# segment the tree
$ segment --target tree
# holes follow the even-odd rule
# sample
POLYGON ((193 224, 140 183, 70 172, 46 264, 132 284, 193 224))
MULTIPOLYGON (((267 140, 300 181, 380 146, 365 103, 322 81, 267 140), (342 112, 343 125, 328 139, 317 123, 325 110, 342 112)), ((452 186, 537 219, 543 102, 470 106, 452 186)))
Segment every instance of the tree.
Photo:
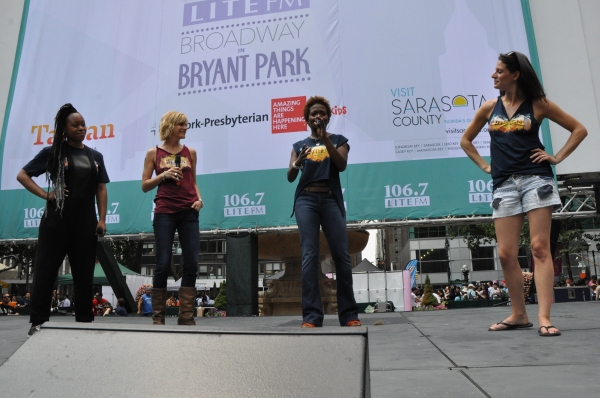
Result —
MULTIPOLYGON (((556 243, 560 246, 560 252, 556 254, 556 257, 561 256, 564 260, 570 280, 574 280, 573 277, 569 254, 573 252, 586 251, 587 247, 586 238, 593 240, 599 239, 600 236, 585 234, 580 220, 576 219, 562 222, 559 237, 556 243)), ((493 223, 488 223, 484 224, 472 224, 460 226, 451 226, 447 228, 447 236, 452 239, 461 235, 470 250, 475 250, 483 244, 489 244, 496 240, 495 229, 493 223)), ((529 268, 531 268, 531 250, 530 229, 528 221, 525 221, 519 237, 519 247, 526 249, 529 268)))
POLYGON ((426 277, 424 287, 424 291, 423 295, 421 299, 421 306, 424 307, 433 306, 437 306, 438 304, 437 298, 433 295, 433 289, 430 280, 429 275, 426 275, 426 277))
MULTIPOLYGON (((462 236, 463 240, 471 251, 478 249, 483 244, 489 244, 496 241, 496 235, 495 228, 493 223, 486 223, 482 224, 472 224, 457 226, 449 226, 447 229, 447 236, 452 239, 459 236, 462 236)), ((530 248, 530 231, 528 222, 525 221, 519 237, 519 248, 530 248)))
POLYGON ((117 262, 123 265, 127 268, 139 273, 141 272, 142 259, 143 241, 141 240, 136 241, 134 240, 118 240, 120 241, 109 240, 109 241, 117 262))
POLYGON ((226 310, 227 308, 227 300, 226 295, 227 297, 226 283, 227 282, 223 281, 220 286, 220 289, 218 294, 215 300, 214 306, 219 309, 222 310, 226 310))
POLYGON ((29 275, 31 275, 33 271, 34 260, 37 247, 37 241, 26 244, 19 245, 10 243, 0 245, 0 257, 9 256, 16 256, 16 263, 22 265, 21 272, 25 274, 25 278, 27 281, 27 290, 29 290, 29 275))
POLYGON ((590 235, 585 234, 581 226, 581 222, 578 220, 570 220, 570 221, 562 223, 560 235, 558 239, 558 243, 561 247, 560 253, 567 267, 568 274, 571 281, 574 281, 570 259, 570 253, 577 252, 587 251, 588 244, 585 240, 586 237, 590 237, 590 235))

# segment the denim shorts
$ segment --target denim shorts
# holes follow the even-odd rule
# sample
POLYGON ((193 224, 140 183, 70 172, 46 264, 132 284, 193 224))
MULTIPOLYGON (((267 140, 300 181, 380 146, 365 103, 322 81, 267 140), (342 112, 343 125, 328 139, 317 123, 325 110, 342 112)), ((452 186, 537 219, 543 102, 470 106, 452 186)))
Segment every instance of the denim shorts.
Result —
POLYGON ((498 218, 507 217, 528 212, 534 209, 552 206, 556 208, 560 207, 561 203, 557 188, 553 178, 544 176, 532 175, 513 175, 500 185, 493 193, 493 200, 490 206, 493 208, 493 218, 498 218))

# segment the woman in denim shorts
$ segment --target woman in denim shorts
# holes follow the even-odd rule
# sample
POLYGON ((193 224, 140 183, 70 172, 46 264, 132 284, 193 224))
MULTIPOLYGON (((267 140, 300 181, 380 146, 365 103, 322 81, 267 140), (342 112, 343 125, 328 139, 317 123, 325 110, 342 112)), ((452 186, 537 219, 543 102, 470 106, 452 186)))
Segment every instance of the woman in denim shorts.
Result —
POLYGON ((517 260, 519 237, 526 214, 530 225, 531 248, 535 263, 535 278, 539 307, 538 317, 539 325, 538 334, 545 337, 560 336, 560 331, 550 322, 550 310, 553 293, 554 268, 550 247, 551 216, 554 207, 561 204, 551 166, 559 163, 572 153, 587 135, 586 127, 547 98, 540 82, 527 57, 519 52, 500 54, 493 75, 494 87, 500 90, 500 97, 487 101, 479 109, 461 139, 461 146, 466 153, 483 171, 492 175, 494 188, 492 207, 500 260, 507 286, 511 294, 512 314, 504 320, 490 327, 489 331, 500 331, 531 327, 525 307, 523 292, 524 284, 521 268, 517 260), (539 138, 539 127, 544 118, 550 119, 571 133, 565 145, 554 155, 547 153, 539 138), (480 155, 472 143, 486 123, 489 123, 491 166, 480 155))

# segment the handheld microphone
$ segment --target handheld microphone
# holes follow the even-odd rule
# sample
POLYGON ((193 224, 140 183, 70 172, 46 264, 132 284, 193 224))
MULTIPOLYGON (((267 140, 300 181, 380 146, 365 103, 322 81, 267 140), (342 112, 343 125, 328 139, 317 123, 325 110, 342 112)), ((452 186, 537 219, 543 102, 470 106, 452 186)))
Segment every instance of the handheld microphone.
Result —
POLYGON ((100 227, 98 227, 96 231, 96 234, 99 236, 101 236, 103 233, 104 232, 102 228, 100 227))
POLYGON ((316 122, 316 123, 319 127, 322 123, 321 119, 317 119, 316 122))
MULTIPOLYGON (((180 155, 176 155, 175 158, 175 167, 180 168, 181 166, 181 157, 180 155)), ((180 185, 181 182, 178 180, 176 183, 176 185, 180 185)))

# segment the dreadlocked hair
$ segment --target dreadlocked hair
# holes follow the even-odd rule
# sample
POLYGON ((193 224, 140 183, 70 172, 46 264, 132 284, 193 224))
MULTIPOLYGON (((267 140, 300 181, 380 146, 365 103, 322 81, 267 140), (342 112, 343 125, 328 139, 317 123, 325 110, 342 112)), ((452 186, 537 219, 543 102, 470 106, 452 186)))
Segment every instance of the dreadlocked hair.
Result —
POLYGON ((78 113, 76 109, 69 102, 60 108, 55 117, 55 123, 54 128, 55 132, 53 142, 47 164, 46 173, 46 180, 48 184, 48 189, 54 191, 54 196, 56 203, 56 210, 60 210, 62 214, 65 197, 65 156, 66 152, 65 145, 65 136, 64 132, 68 116, 74 113, 78 113))

